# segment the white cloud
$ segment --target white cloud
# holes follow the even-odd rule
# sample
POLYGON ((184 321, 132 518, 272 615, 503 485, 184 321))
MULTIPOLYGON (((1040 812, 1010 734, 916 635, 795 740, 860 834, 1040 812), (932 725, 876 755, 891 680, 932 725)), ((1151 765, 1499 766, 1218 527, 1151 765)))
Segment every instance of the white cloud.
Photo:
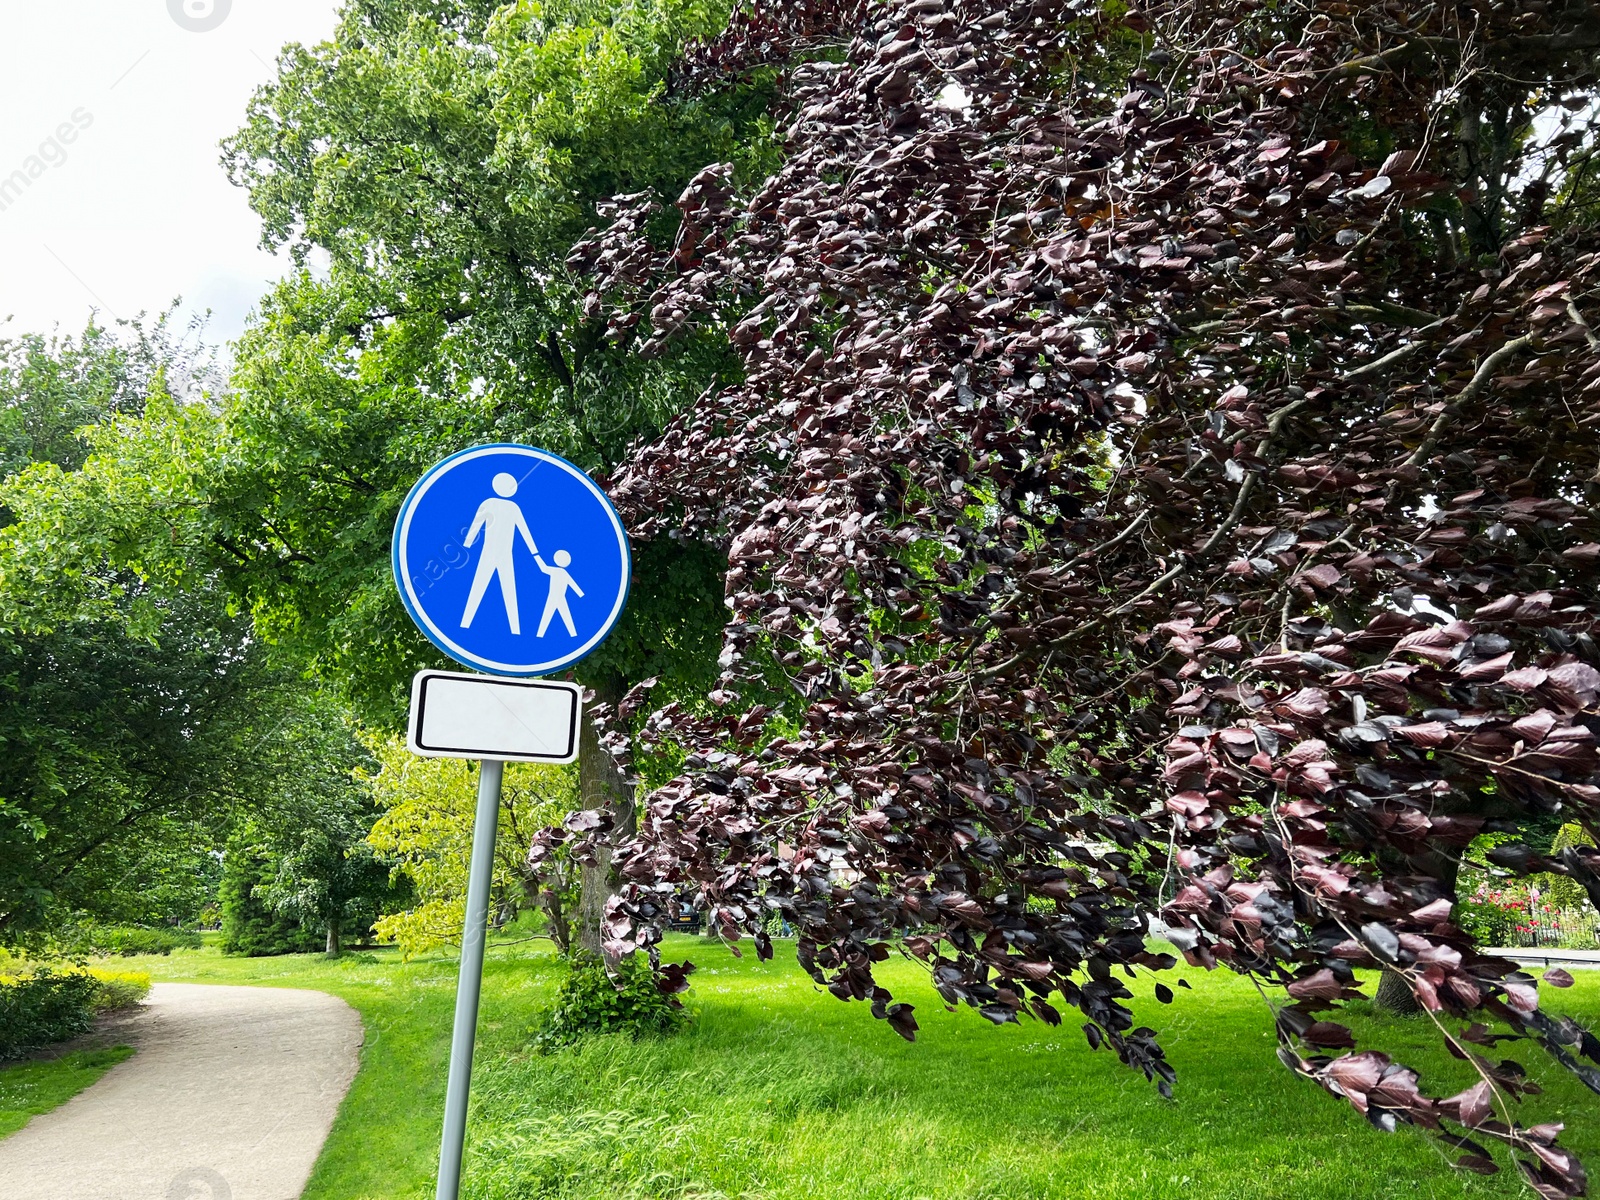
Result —
POLYGON ((219 163, 219 141, 239 128, 252 90, 272 77, 277 52, 286 41, 314 42, 332 34, 336 0, 234 0, 225 21, 211 32, 189 33, 170 17, 166 0, 0 0, 0 263, 0 318, 13 317, 5 331, 79 329, 93 308, 120 317, 162 310, 181 294, 185 312, 213 309, 212 338, 232 338, 267 285, 285 271, 287 262, 258 249, 259 225, 242 192, 229 185, 219 163), (20 170, 27 184, 4 182, 20 170))

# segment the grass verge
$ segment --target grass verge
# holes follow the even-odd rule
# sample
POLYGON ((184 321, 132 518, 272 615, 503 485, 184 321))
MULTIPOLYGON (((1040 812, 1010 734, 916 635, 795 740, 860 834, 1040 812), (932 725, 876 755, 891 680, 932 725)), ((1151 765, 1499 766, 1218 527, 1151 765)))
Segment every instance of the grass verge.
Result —
MULTIPOLYGON (((1173 1101, 1086 1043, 1077 1025, 992 1027, 969 1009, 947 1014, 914 963, 884 963, 883 980, 916 1008, 923 1032, 908 1045, 858 1005, 844 1005, 811 985, 781 943, 777 963, 759 964, 696 938, 669 938, 668 957, 699 962, 689 1003, 696 1018, 687 1033, 663 1042, 601 1037, 543 1058, 526 1051, 531 1015, 552 997, 559 969, 547 949, 522 945, 492 947, 487 966, 464 1194, 470 1200, 1000 1200, 1138 1200, 1178 1196, 1222 1200, 1374 1200, 1403 1193, 1423 1199, 1526 1196, 1512 1169, 1490 1179, 1454 1172, 1431 1140, 1409 1130, 1388 1136, 1276 1063, 1269 1017, 1250 984, 1223 972, 1181 971, 1194 987, 1169 1007, 1154 1001, 1149 978, 1133 983, 1139 1019, 1157 1028, 1180 1077, 1173 1101)), ((441 956, 403 964, 389 951, 330 962, 313 955, 261 960, 227 959, 207 950, 138 962, 160 979, 317 988, 341 996, 362 1013, 367 1032, 362 1067, 305 1194, 306 1200, 424 1200, 431 1196, 455 981, 454 962, 441 956)), ((1594 1099, 1534 1048, 1505 1045, 1548 1090, 1516 1115, 1528 1125, 1560 1111, 1574 1126, 1566 1140, 1593 1164, 1600 1164, 1600 1127, 1594 1099)), ((1470 1083, 1469 1068, 1441 1052, 1426 1020, 1368 1016, 1357 1018, 1358 1034, 1423 1072, 1424 1086, 1448 1094, 1470 1083)), ((1547 991, 1547 1004, 1592 1023, 1600 1012, 1600 978, 1588 972, 1567 992, 1547 991)))
POLYGON ((18 1132, 35 1116, 41 1115, 63 1104, 98 1080, 105 1072, 134 1053, 131 1047, 120 1046, 111 1048, 76 1051, 51 1059, 23 1062, 0 1068, 0 1139, 18 1132))

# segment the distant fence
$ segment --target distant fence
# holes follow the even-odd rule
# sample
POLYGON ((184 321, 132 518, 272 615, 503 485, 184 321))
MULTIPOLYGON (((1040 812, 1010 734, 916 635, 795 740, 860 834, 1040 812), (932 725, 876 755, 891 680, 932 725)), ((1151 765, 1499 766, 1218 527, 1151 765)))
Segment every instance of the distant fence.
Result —
POLYGON ((1507 940, 1510 946, 1520 948, 1550 948, 1557 947, 1591 949, 1600 949, 1600 939, 1596 935, 1600 914, 1573 912, 1555 921, 1535 920, 1519 923, 1513 927, 1507 940))

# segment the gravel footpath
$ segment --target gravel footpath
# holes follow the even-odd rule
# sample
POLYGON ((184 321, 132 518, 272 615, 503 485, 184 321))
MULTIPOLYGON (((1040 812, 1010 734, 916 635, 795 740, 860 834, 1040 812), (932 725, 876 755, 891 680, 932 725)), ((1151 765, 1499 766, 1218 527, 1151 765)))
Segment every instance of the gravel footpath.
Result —
POLYGON ((0 1197, 33 1200, 298 1200, 357 1067, 363 1032, 359 1016, 340 999, 315 991, 157 983, 141 1015, 121 1036, 139 1051, 74 1099, 0 1142, 0 1197))

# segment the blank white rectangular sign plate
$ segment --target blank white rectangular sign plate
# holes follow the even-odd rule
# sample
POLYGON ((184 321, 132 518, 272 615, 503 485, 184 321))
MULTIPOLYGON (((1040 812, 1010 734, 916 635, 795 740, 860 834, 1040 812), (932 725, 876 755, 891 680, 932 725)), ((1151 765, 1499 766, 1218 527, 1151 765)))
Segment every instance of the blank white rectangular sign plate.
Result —
POLYGON ((570 763, 577 760, 582 689, 572 683, 487 677, 482 675, 425 670, 414 676, 408 740, 412 753, 432 757, 570 763))

